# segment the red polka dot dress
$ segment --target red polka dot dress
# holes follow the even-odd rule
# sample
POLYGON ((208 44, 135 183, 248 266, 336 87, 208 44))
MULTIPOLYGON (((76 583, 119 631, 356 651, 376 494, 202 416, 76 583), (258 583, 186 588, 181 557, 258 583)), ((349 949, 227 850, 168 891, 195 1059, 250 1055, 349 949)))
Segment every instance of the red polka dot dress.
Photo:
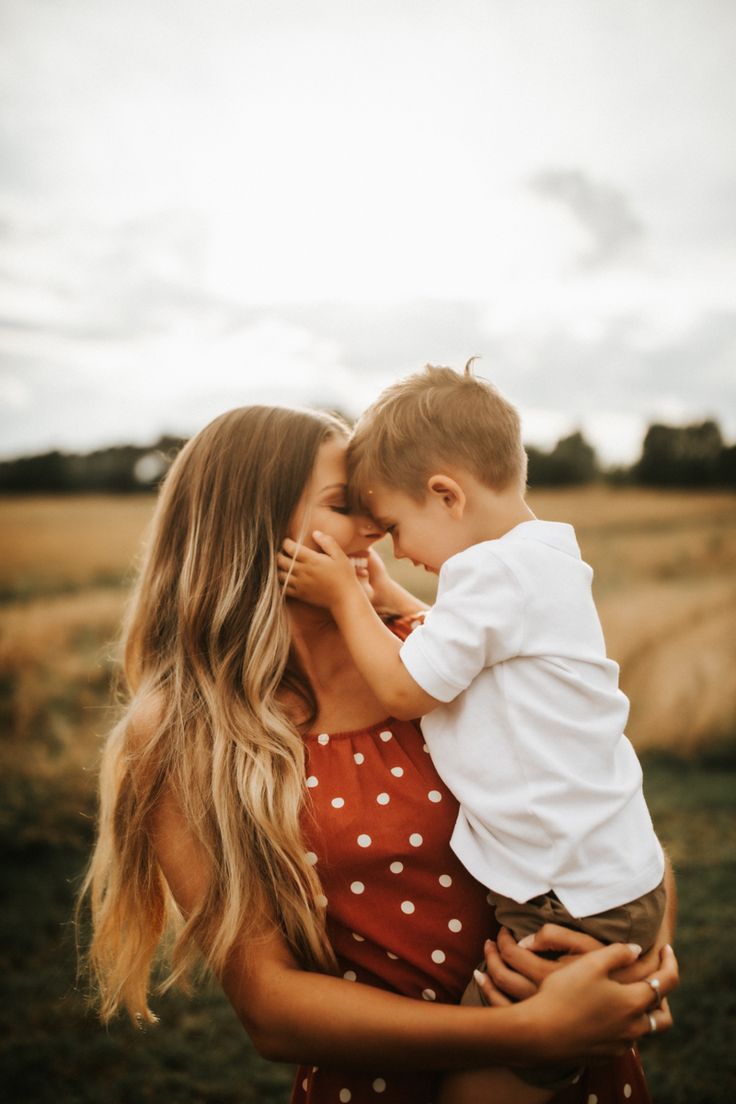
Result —
MULTIPOLYGON (((320 876, 330 938, 346 985, 360 982, 429 1002, 457 1003, 482 953, 483 941, 497 931, 485 889, 465 871, 448 845, 457 814, 457 803, 436 774, 416 722, 389 720, 352 732, 314 734, 307 737, 309 803, 304 828, 309 857, 320 876)), ((293 1104, 433 1104, 440 1076, 435 1072, 399 1073, 382 1068, 379 1059, 371 1072, 302 1066, 298 1071, 292 1095, 293 1104)), ((632 1051, 622 1060, 584 1072, 580 1082, 554 1099, 559 1104, 644 1104, 649 1100, 638 1059, 632 1051)))

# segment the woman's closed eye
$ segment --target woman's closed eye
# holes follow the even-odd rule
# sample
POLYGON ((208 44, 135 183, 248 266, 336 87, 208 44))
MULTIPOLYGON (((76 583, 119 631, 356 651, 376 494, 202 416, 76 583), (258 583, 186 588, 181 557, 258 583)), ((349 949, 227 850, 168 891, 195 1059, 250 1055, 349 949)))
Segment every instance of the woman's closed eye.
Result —
POLYGON ((336 505, 332 504, 329 508, 334 512, 344 515, 350 514, 350 508, 346 505, 336 505))

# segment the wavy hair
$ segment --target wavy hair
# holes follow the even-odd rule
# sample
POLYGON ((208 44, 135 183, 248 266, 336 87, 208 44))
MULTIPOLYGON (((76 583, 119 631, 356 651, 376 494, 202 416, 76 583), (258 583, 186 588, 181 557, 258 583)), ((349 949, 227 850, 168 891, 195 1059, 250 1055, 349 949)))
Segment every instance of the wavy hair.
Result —
POLYGON ((263 914, 272 916, 296 956, 308 968, 334 970, 335 960, 325 932, 324 913, 315 902, 321 886, 306 858, 301 826, 306 795, 303 732, 317 714, 314 695, 291 650, 291 636, 275 559, 323 442, 347 434, 347 427, 334 416, 317 412, 255 406, 232 410, 210 423, 181 450, 162 485, 144 557, 124 627, 124 712, 107 739, 102 758, 97 842, 79 899, 91 903, 92 937, 87 959, 105 1022, 122 1006, 138 1021, 156 1021, 147 1004, 152 963, 165 934, 171 932, 168 974, 161 989, 186 981, 198 961, 220 975, 238 936, 262 934, 263 914), (207 856, 211 874, 207 893, 190 915, 181 919, 159 866, 151 840, 151 814, 164 790, 174 798, 207 856), (281 702, 286 688, 304 703, 305 724, 297 728, 281 702), (154 722, 138 724, 142 712, 154 722))

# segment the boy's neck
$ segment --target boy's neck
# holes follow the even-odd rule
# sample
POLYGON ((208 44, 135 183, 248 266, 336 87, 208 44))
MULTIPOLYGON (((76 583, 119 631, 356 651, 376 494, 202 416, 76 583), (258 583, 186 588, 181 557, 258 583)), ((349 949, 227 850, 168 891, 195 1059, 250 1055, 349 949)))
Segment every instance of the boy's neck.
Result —
POLYGON ((537 519, 519 490, 513 489, 498 491, 483 486, 474 498, 468 518, 470 532, 474 537, 472 544, 500 538, 520 524, 537 519))

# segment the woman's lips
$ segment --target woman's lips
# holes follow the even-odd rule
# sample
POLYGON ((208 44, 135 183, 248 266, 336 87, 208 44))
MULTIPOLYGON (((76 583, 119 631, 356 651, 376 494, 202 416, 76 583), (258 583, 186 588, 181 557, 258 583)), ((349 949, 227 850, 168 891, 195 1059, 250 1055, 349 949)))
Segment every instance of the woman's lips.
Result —
POLYGON ((350 554, 349 558, 352 562, 354 566, 356 574, 360 577, 368 577, 368 559, 366 555, 350 554))

